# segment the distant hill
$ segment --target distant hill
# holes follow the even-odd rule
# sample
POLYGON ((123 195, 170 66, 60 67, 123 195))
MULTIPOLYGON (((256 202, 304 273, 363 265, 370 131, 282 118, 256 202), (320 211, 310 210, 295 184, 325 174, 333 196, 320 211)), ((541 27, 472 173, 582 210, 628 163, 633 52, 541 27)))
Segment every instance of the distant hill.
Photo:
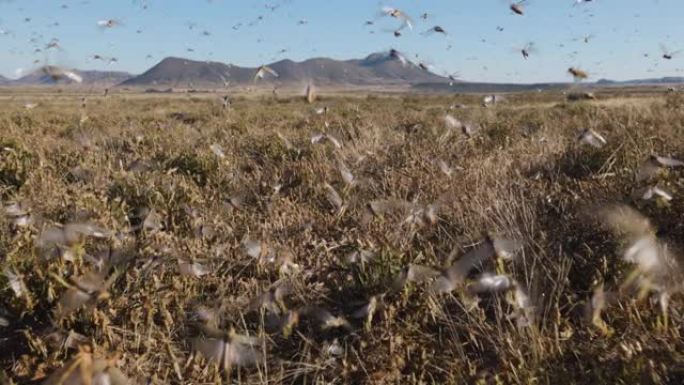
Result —
POLYGON ((10 80, 0 75, 0 85, 7 85, 10 81, 10 80))
MULTIPOLYGON (((469 82, 460 82, 451 84, 437 83, 422 83, 414 84, 411 88, 417 91, 424 92, 455 93, 453 92, 466 93, 485 93, 508 92, 517 92, 555 90, 562 90, 570 87, 570 83, 548 83, 526 84, 504 83, 491 83, 469 82)), ((594 83, 585 83, 585 85, 591 87, 594 83)))
POLYGON ((228 65, 223 63, 215 62, 205 62, 173 57, 168 57, 163 60, 142 74, 123 81, 120 85, 125 86, 169 86, 176 87, 180 86, 185 87, 191 86, 195 87, 218 86, 222 86, 233 76, 239 79, 246 79, 253 76, 253 71, 248 69, 228 65))
MULTIPOLYGON (((321 86, 362 86, 409 85, 423 82, 446 83, 448 79, 424 70, 410 62, 403 64, 388 53, 375 53, 363 59, 341 61, 327 58, 316 58, 298 62, 283 60, 267 65, 278 73, 279 77, 267 77, 257 83, 261 84, 296 85, 305 83, 310 81, 321 86)), ((153 86, 192 87, 223 86, 228 82, 232 85, 251 85, 257 69, 236 66, 215 62, 207 62, 172 57, 164 59, 145 73, 122 82, 121 86, 153 86)))
MULTIPOLYGON (((71 70, 83 79, 82 85, 97 86, 112 86, 120 83, 132 77, 132 75, 126 72, 104 71, 91 71, 71 70)), ((53 79, 42 70, 44 69, 39 69, 18 79, 10 82, 7 84, 22 86, 35 86, 61 84, 77 84, 67 79, 57 81, 53 79)))
POLYGON ((110 71, 97 71, 90 70, 86 71, 77 71, 83 78, 83 83, 90 85, 102 85, 111 86, 119 84, 124 81, 133 77, 134 75, 126 72, 110 71))
POLYGON ((605 79, 601 79, 596 82, 597 85, 646 85, 669 84, 679 84, 684 83, 684 77, 662 77, 664 78, 641 79, 622 81, 616 81, 605 79))
MULTIPOLYGON (((428 92, 451 93, 455 92, 468 93, 524 92, 529 91, 562 90, 571 88, 575 83, 534 83, 530 84, 498 83, 463 82, 447 84, 440 82, 434 83, 428 82, 426 83, 418 83, 412 85, 412 89, 422 92, 428 92)), ((662 77, 664 78, 643 79, 639 79, 623 81, 617 81, 602 79, 595 82, 589 82, 581 83, 583 87, 591 88, 612 87, 642 86, 653 85, 667 85, 684 84, 684 77, 662 77)))

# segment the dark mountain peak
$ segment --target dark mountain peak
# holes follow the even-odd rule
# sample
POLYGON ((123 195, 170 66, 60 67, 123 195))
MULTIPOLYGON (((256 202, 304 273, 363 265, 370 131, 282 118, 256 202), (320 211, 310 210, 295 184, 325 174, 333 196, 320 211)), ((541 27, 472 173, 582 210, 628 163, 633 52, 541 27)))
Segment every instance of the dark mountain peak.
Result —
POLYGON ((226 66, 226 64, 218 62, 206 61, 199 61, 185 58, 175 57, 166 57, 159 62, 156 66, 186 66, 203 65, 226 66))
POLYGON ((185 58, 172 56, 168 56, 170 57, 165 57, 165 58, 161 60, 159 64, 166 63, 188 62, 192 62, 193 60, 185 58))
POLYGON ((269 65, 269 66, 288 65, 293 65, 297 64, 296 62, 290 59, 283 59, 269 65))
POLYGON ((382 63, 389 61, 394 60, 394 59, 389 52, 376 52, 372 53, 361 60, 361 64, 367 66, 374 65, 382 63))
POLYGON ((157 66, 170 65, 185 65, 194 61, 191 60, 178 57, 167 57, 163 59, 157 64, 157 66))

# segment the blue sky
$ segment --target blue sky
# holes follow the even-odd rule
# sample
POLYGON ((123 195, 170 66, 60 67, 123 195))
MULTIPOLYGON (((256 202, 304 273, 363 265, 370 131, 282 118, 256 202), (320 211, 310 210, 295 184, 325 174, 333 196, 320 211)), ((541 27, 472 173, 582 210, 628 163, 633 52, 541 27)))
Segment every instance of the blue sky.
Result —
POLYGON ((365 0, 0 0, 0 74, 11 78, 46 63, 81 69, 107 69, 141 73, 166 56, 179 56, 193 59, 220 61, 245 66, 254 66, 285 58, 296 60, 325 56, 341 59, 360 58, 370 53, 394 48, 432 64, 436 73, 458 73, 463 80, 499 82, 534 82, 571 80, 565 72, 571 65, 587 70, 594 80, 601 78, 621 79, 684 75, 684 53, 669 61, 662 59, 660 45, 664 44, 672 50, 684 49, 684 0, 596 0, 581 6, 573 6, 573 0, 531 0, 524 16, 512 15, 505 0, 402 0, 382 2, 365 0), (413 31, 404 30, 403 36, 395 38, 392 33, 399 23, 391 18, 378 18, 382 5, 399 8, 412 16, 415 26, 413 31), (516 50, 530 41, 535 42, 536 50, 526 62, 516 50), (124 23, 120 27, 103 30, 96 26, 101 19, 116 19, 124 23), (422 32, 436 25, 442 26, 449 35, 422 36, 422 32), (46 52, 43 47, 53 38, 59 39, 62 50, 46 52), (91 59, 94 54, 118 59, 117 63, 107 64, 91 59), (364 26, 366 20, 374 20, 374 26, 364 26), (582 39, 592 34, 588 44, 582 39), (427 21, 419 16, 428 12, 427 21), (33 52, 37 46, 44 52, 33 52))

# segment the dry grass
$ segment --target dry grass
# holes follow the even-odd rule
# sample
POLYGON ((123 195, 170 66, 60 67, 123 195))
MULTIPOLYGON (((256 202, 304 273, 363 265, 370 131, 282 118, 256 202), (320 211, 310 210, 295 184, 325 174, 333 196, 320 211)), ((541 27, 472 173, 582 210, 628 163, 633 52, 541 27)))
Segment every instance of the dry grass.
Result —
POLYGON ((511 95, 506 103, 485 110, 476 97, 335 97, 315 103, 331 107, 328 116, 315 115, 303 100, 237 99, 230 110, 222 111, 220 101, 206 98, 163 98, 116 95, 106 99, 92 98, 83 112, 78 97, 69 94, 41 99, 37 108, 24 111, 21 96, 0 106, 0 195, 4 204, 17 201, 30 210, 33 225, 17 228, 8 215, 0 220, 0 267, 14 271, 29 289, 17 297, 0 274, 0 314, 10 325, 0 328, 0 383, 37 383, 78 353, 77 349, 49 343, 49 333, 77 331, 95 356, 107 358, 137 384, 226 383, 228 377, 241 383, 680 383, 684 377, 681 292, 671 299, 668 323, 652 301, 623 293, 604 315, 607 330, 587 323, 583 310, 597 284, 617 290, 631 269, 620 259, 617 241, 588 218, 587 209, 596 204, 625 202, 651 218, 663 239, 681 247, 684 177, 673 169, 660 182, 676 195, 668 205, 633 200, 635 170, 650 153, 684 156, 682 99, 678 96, 650 96, 648 103, 605 101, 575 104, 547 104, 559 95, 511 95), (482 295, 478 304, 471 304, 461 288, 448 295, 430 295, 428 283, 410 283, 401 291, 384 295, 385 305, 368 325, 350 316, 372 296, 387 293, 394 278, 409 262, 444 269, 452 252, 458 257, 489 234, 516 239, 524 246, 513 261, 490 261, 479 269, 509 273, 529 294, 534 304, 535 324, 517 328, 509 293, 482 295), (221 308, 221 328, 260 337, 257 349, 263 353, 256 366, 223 371, 193 353, 192 339, 201 333, 194 313, 199 305, 221 308), (292 282, 292 292, 281 306, 291 310, 314 304, 350 320, 351 328, 325 329, 305 316, 289 336, 265 329, 266 314, 248 310, 250 302, 280 279, 292 282), (99 273, 113 278, 107 294, 59 319, 56 306, 70 279, 97 269, 89 257, 115 254, 99 273), (82 237, 69 245, 70 261, 36 246, 49 226, 86 221, 113 232, 104 238, 82 237), (367 204, 384 198, 439 205, 436 222, 403 223, 406 213, 371 216, 367 204), (442 117, 448 112, 462 120, 479 123, 481 130, 472 138, 446 132, 442 117), (574 139, 584 126, 602 133, 609 142, 603 149, 581 146, 574 139), (212 271, 199 279, 180 275, 178 259, 200 262, 212 271), (140 221, 132 214, 143 208, 155 210, 163 229, 148 227, 131 231, 140 221), (248 256, 241 244, 246 240, 262 241, 262 255, 274 254, 276 261, 248 256), (372 250, 377 256, 364 264, 348 264, 344 259, 353 250, 372 250), (343 142, 341 150, 328 142, 310 144, 311 134, 325 131, 343 142), (344 207, 339 211, 327 200, 326 182, 340 194, 344 207), (342 161, 358 181, 347 186, 337 168, 342 161), (439 171, 438 159, 454 169, 450 177, 439 171), (209 149, 217 143, 226 155, 222 159, 209 149), (296 267, 281 269, 289 255, 296 267), (453 103, 464 103, 469 107, 448 111, 453 103), (277 133, 290 140, 295 148, 288 149, 277 133), (331 343, 342 351, 331 353, 331 343))

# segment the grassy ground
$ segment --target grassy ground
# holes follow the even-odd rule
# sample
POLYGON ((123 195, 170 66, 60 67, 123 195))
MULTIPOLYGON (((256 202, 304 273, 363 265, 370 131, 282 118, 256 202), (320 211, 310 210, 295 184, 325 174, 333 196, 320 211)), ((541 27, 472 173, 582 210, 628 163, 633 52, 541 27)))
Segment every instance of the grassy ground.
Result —
POLYGON ((482 109, 479 97, 338 97, 319 100, 312 106, 299 99, 237 99, 227 111, 216 98, 119 95, 90 98, 83 110, 79 96, 68 93, 56 96, 4 94, 0 112, 0 195, 5 206, 17 202, 30 216, 0 215, 0 318, 0 383, 39 383, 73 357, 101 357, 139 384, 270 383, 549 383, 681 383, 684 379, 682 293, 673 293, 666 319, 652 298, 618 290, 633 268, 621 259, 619 241, 593 220, 591 209, 613 203, 627 203, 651 219, 659 238, 675 250, 682 245, 684 178, 678 168, 661 175, 659 184, 675 194, 671 202, 635 200, 635 171, 651 153, 684 157, 684 99, 677 94, 617 95, 599 94, 599 101, 565 104, 560 94, 510 95, 504 104, 482 109), (491 256, 469 273, 472 281, 484 270, 509 275, 531 299, 530 326, 517 325, 514 291, 468 295, 467 282, 449 294, 434 295, 429 279, 390 290, 398 274, 410 263, 444 269, 488 236, 515 239, 522 247, 511 261, 491 256), (195 353, 193 342, 208 329, 196 314, 201 305, 218 310, 217 328, 258 338, 254 346, 235 343, 233 353, 255 357, 257 364, 226 371, 195 353), (616 295, 599 322, 588 322, 584 311, 598 286, 616 295), (292 292, 258 312, 254 299, 285 281, 292 292), (607 137, 602 149, 579 144, 576 139, 581 128, 592 128, 607 137), (481 127, 472 138, 444 125, 446 113, 481 127), (109 288, 74 289, 88 272, 110 281, 109 288), (109 231, 96 235, 92 226, 67 235, 53 226, 85 222, 109 231), (78 290, 88 303, 68 312, 63 297, 78 290), (325 328, 322 309, 348 320, 349 326, 325 328), (372 318, 352 317, 372 298, 380 305, 372 318), (340 149, 328 141, 311 144, 311 135, 326 131, 343 143, 340 149), (180 260, 209 270, 199 278, 181 271, 180 260), (347 261, 353 251, 372 251, 375 256, 360 264, 347 261), (62 341, 70 331, 82 335, 80 344, 62 341), (277 312, 292 321, 271 328, 277 312), (329 106, 328 115, 313 114, 312 107, 329 106), (345 167, 355 178, 354 184, 344 182, 345 167), (25 284, 26 290, 12 290, 9 282, 25 284), (28 101, 39 102, 31 111, 22 106, 28 101), (17 218, 31 218, 28 227, 17 223, 17 218), (330 186, 343 202, 330 198, 330 186), (426 212, 435 207, 436 219, 426 212))

